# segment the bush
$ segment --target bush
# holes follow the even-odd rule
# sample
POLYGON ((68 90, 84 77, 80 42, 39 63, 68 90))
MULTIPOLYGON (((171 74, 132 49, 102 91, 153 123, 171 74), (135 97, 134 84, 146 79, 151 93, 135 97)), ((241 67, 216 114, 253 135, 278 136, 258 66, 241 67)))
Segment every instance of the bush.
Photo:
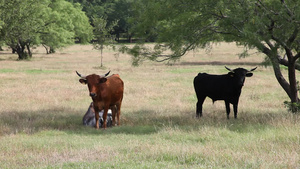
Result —
POLYGON ((297 113, 300 112, 300 102, 294 102, 294 103, 287 101, 285 101, 284 104, 286 108, 288 108, 289 111, 293 113, 297 113))

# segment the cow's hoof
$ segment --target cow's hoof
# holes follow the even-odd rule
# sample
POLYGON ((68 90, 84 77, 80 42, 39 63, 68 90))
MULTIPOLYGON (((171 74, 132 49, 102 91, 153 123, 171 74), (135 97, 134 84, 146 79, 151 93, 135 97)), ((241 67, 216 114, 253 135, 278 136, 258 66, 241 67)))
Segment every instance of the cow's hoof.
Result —
POLYGON ((197 120, 198 119, 202 117, 202 115, 196 115, 197 120))

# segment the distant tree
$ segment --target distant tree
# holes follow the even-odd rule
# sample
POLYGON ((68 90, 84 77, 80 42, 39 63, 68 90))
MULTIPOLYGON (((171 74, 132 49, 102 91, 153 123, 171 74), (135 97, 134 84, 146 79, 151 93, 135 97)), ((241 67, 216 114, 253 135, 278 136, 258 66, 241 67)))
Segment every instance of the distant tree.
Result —
POLYGON ((133 15, 132 5, 134 0, 97 0, 90 1, 86 0, 67 0, 73 3, 80 3, 90 20, 90 21, 94 27, 93 22, 95 18, 106 18, 107 26, 112 25, 114 25, 113 30, 109 33, 115 35, 116 35, 116 40, 118 40, 122 33, 123 34, 127 34, 128 39, 132 38, 132 33, 129 32, 129 29, 131 26, 128 19, 133 15), (116 25, 115 21, 118 20, 118 21, 116 25))
POLYGON ((107 17, 108 15, 114 11, 115 3, 116 0, 68 0, 69 2, 76 3, 80 3, 83 8, 82 10, 85 12, 89 19, 92 24, 95 18, 107 17))
POLYGON ((51 10, 48 17, 47 24, 45 24, 43 32, 46 32, 43 34, 41 34, 41 42, 46 49, 47 53, 51 53, 55 52, 55 49, 66 46, 67 45, 72 44, 76 41, 82 43, 86 43, 90 41, 93 37, 93 29, 90 23, 88 18, 82 10, 82 7, 77 3, 73 4, 68 2, 64 0, 56 0, 51 2, 49 6, 51 10))
POLYGON ((111 33, 116 35, 116 39, 119 43, 119 41, 121 37, 123 33, 129 42, 131 42, 132 36, 133 38, 134 32, 129 31, 132 26, 130 22, 131 17, 132 19, 133 13, 133 7, 132 9, 133 4, 133 0, 116 0, 115 3, 114 7, 114 11, 108 14, 108 18, 110 22, 110 23, 114 24, 116 20, 118 21, 114 27, 113 28, 113 32, 111 33))
POLYGON ((92 35, 92 30, 86 18, 84 22, 81 22, 82 18, 87 17, 81 11, 79 6, 75 7, 70 3, 63 0, 16 0, 8 1, 8 0, 0 6, 2 12, 0 16, 0 20, 4 21, 1 31, 0 38, 18 54, 19 60, 32 58, 31 47, 35 45, 43 44, 53 49, 74 43, 76 37, 91 39, 92 35), (85 24, 86 26, 81 26, 85 24))
POLYGON ((228 42, 235 42, 239 45, 245 46, 245 51, 243 55, 247 55, 247 50, 254 48, 265 55, 270 61, 273 67, 275 77, 290 99, 291 110, 295 112, 300 104, 298 93, 296 75, 296 70, 300 71, 300 66, 298 60, 300 56, 300 0, 292 0, 288 1, 284 0, 238 0, 234 1, 230 0, 196 0, 198 1, 190 0, 136 0, 136 12, 139 14, 134 18, 136 25, 134 31, 140 35, 146 37, 154 33, 157 35, 157 39, 158 44, 152 49, 139 45, 127 50, 134 54, 134 61, 138 62, 147 59, 159 61, 172 61, 177 60, 188 51, 200 47, 204 47, 213 42, 225 41, 228 42), (282 74, 280 65, 287 66, 288 72, 288 81, 282 74), (171 50, 172 54, 165 55, 165 50, 171 50))
POLYGON ((45 12, 46 6, 50 3, 46 0, 39 1, 31 0, 14 0, 12 1, 7 1, 1 5, 1 15, 0 19, 4 21, 4 25, 2 26, 1 33, 1 39, 15 51, 19 54, 19 59, 26 59, 32 56, 30 48, 31 45, 38 44, 38 40, 35 35, 40 33, 37 31, 40 29, 40 25, 43 24, 43 16, 45 12))

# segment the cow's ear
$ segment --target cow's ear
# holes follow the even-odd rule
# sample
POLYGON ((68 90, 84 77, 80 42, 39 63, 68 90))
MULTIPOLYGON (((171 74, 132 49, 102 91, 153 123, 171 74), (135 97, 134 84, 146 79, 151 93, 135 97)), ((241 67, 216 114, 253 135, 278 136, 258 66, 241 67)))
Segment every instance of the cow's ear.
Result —
POLYGON ((79 79, 79 81, 80 83, 85 85, 86 83, 87 85, 87 80, 85 79, 79 79))
POLYGON ((246 74, 246 77, 250 77, 254 74, 250 72, 246 74))
POLYGON ((234 77, 234 73, 233 72, 229 72, 228 74, 230 77, 234 77))
POLYGON ((107 80, 107 78, 100 78, 99 84, 100 83, 105 83, 107 80))

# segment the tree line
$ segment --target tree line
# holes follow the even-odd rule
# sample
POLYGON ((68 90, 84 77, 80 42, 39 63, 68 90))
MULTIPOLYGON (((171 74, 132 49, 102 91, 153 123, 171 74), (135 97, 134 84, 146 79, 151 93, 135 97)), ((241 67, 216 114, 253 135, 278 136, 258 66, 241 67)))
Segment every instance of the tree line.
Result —
POLYGON ((124 36, 130 42, 133 37, 142 41, 140 42, 151 41, 157 43, 152 49, 142 43, 137 43, 132 47, 122 46, 122 52, 130 53, 133 58, 133 64, 137 65, 146 59, 161 62, 172 62, 181 58, 188 51, 198 48, 205 48, 216 42, 235 42, 239 45, 244 46, 244 52, 239 56, 246 57, 249 49, 255 49, 265 55, 267 61, 273 67, 275 78, 291 100, 285 103, 293 112, 300 111, 299 84, 296 78, 296 74, 300 69, 299 59, 300 55, 300 0, 238 0, 234 1, 230 0, 116 0, 1 0, 0 5, 0 45, 8 45, 19 55, 19 59, 25 59, 32 56, 30 47, 42 44, 49 52, 53 52, 57 48, 71 44, 75 41, 82 43, 90 42, 93 38, 99 44, 98 48, 102 49, 106 38, 113 39, 120 42, 124 36), (286 67, 288 71, 287 77, 282 74, 282 66, 286 67), (164 54, 167 50, 173 53, 164 54))
POLYGON ((115 40, 120 41, 121 35, 124 35, 129 42, 132 36, 129 30, 129 19, 132 15, 131 10, 132 10, 131 5, 133 0, 92 0, 4 0, 0 2, 0 46, 7 45, 12 49, 12 51, 17 53, 19 60, 27 59, 32 57, 31 47, 38 45, 43 45, 45 48, 47 53, 51 53, 55 52, 55 49, 69 45, 75 42, 82 43, 87 43, 95 40, 94 35, 96 36, 104 32, 98 32, 103 31, 110 32, 105 37, 109 35, 115 37, 115 40), (96 28, 94 24, 100 21, 98 20, 105 20, 105 30, 96 28))
POLYGON ((93 30, 86 15, 82 10, 81 4, 75 4, 62 0, 6 0, 0 2, 0 18, 1 22, 0 33, 0 43, 3 45, 7 45, 12 48, 12 50, 18 54, 20 60, 32 57, 31 47, 42 44, 46 48, 48 53, 54 52, 57 48, 65 46, 73 43, 77 40, 83 43, 91 40, 93 36, 93 30))

